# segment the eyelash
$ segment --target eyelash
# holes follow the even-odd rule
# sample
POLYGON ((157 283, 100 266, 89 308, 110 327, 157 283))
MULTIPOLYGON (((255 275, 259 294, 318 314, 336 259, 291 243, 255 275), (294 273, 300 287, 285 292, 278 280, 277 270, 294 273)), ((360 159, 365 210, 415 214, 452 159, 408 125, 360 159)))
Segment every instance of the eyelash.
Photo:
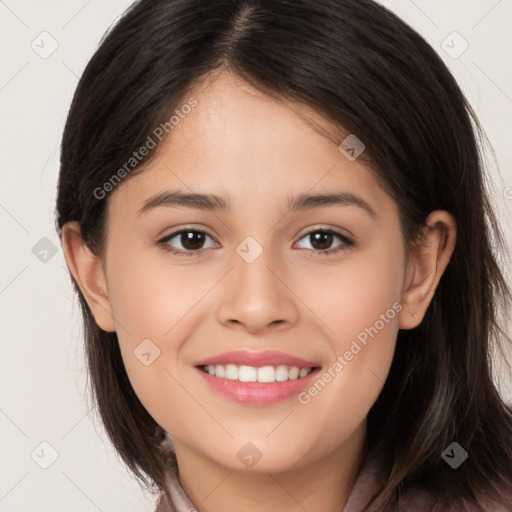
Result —
MULTIPOLYGON (((332 249, 323 250, 307 249, 305 250, 313 251, 316 256, 326 256, 351 248, 355 244, 353 240, 342 234, 329 229, 316 229, 304 234, 300 239, 302 239, 315 233, 327 233, 339 238, 343 242, 339 246, 332 249)), ((167 242, 180 235, 183 233, 200 233, 213 238, 204 231, 192 229, 183 229, 167 236, 157 242, 165 251, 181 257, 191 257, 205 249, 200 249, 193 251, 174 250, 167 242)))

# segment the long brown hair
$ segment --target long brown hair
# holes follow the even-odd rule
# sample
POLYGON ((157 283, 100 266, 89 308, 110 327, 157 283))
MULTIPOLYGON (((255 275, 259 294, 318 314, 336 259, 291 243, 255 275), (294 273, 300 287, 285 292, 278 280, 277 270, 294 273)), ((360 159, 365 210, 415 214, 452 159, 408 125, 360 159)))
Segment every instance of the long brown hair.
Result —
MULTIPOLYGON (((56 210, 58 230, 68 221, 79 221, 84 241, 98 256, 103 254, 108 197, 95 193, 146 141, 155 128, 164 122, 202 76, 222 68, 229 69, 260 90, 275 97, 310 105, 331 122, 364 140, 368 163, 399 206, 404 241, 414 241, 430 211, 439 209, 451 212, 457 221, 457 245, 422 323, 411 331, 400 331, 390 373, 381 393, 368 416, 367 453, 378 456, 387 471, 374 495, 382 503, 393 503, 401 489, 417 485, 451 501, 461 498, 473 503, 477 496, 501 485, 511 486, 512 464, 512 415, 495 388, 491 351, 507 342, 500 317, 510 314, 511 295, 497 262, 499 253, 506 249, 487 191, 488 180, 478 142, 486 140, 476 116, 442 60, 423 38, 391 12, 371 0, 141 0, 131 7, 105 37, 83 73, 75 93, 63 135, 56 210), (455 472, 441 457, 441 453, 454 440, 471 455, 455 472)), ((165 471, 176 470, 175 454, 160 445, 165 433, 145 409, 133 391, 120 355, 117 336, 99 329, 74 279, 83 315, 91 392, 106 430, 116 450, 141 482, 154 489, 165 491, 165 471)))

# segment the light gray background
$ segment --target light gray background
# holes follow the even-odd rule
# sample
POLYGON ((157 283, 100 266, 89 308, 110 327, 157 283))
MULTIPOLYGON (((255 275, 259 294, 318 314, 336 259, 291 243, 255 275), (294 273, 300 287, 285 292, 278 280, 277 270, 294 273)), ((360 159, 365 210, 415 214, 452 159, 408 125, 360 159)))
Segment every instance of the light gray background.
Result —
MULTIPOLYGON (((2 49, 0 71, 1 168, 0 209, 0 299, 1 325, 0 386, 0 512, 65 511, 84 512, 105 511, 148 512, 154 509, 154 500, 143 493, 118 460, 84 400, 85 376, 78 306, 73 296, 59 241, 53 230, 53 212, 58 172, 59 145, 67 110, 79 77, 106 29, 131 4, 131 0, 50 0, 37 2, 25 0, 0 0, 0 36, 2 49), (48 442, 59 456, 46 470, 39 465, 51 463, 51 449, 41 442, 48 442), (47 57, 53 43, 59 47, 47 57), (45 252, 54 245, 57 253, 45 252)), ((494 199, 510 243, 512 234, 509 218, 512 209, 511 130, 512 102, 512 0, 382 0, 387 5, 421 33, 446 61, 475 108, 494 146, 501 175, 493 171, 494 199), (464 39, 470 46, 457 58, 452 57, 464 48, 464 39)), ((503 388, 505 396, 510 400, 512 392, 503 388)))

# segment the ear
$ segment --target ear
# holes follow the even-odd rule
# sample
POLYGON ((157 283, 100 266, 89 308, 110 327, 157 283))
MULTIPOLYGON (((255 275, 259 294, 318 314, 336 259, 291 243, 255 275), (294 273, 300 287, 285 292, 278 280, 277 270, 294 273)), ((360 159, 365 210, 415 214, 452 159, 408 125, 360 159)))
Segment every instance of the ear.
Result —
POLYGON ((108 332, 114 332, 116 328, 108 295, 105 276, 101 259, 92 253, 82 239, 80 226, 78 222, 73 221, 65 224, 62 228, 62 246, 66 262, 70 271, 78 285, 94 316, 96 322, 101 329, 108 332))
POLYGON ((412 329, 420 324, 431 301, 443 273, 451 258, 456 243, 456 222, 453 216, 446 211, 437 210, 430 213, 426 220, 426 228, 423 236, 414 246, 410 255, 405 274, 404 289, 401 302, 402 306, 399 319, 399 329, 412 329))

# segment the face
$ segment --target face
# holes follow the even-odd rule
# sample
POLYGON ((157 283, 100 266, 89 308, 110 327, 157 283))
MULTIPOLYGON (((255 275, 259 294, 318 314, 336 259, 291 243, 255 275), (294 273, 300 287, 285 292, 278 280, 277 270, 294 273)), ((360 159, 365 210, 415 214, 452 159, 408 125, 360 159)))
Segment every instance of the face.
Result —
POLYGON ((224 74, 213 81, 201 82, 190 94, 198 103, 181 118, 146 169, 121 183, 110 195, 104 277, 124 363, 136 394, 153 418, 170 434, 176 446, 230 468, 244 468, 241 456, 251 442, 262 455, 254 470, 275 472, 307 464, 343 448, 364 432, 365 419, 387 376, 394 352, 407 267, 397 205, 359 160, 349 161, 333 142, 306 123, 303 116, 328 129, 327 123, 311 109, 274 101, 232 75, 224 74), (179 201, 175 193, 217 195, 218 201, 179 201), (298 202, 301 196, 315 196, 338 193, 337 200, 305 200, 298 202))

